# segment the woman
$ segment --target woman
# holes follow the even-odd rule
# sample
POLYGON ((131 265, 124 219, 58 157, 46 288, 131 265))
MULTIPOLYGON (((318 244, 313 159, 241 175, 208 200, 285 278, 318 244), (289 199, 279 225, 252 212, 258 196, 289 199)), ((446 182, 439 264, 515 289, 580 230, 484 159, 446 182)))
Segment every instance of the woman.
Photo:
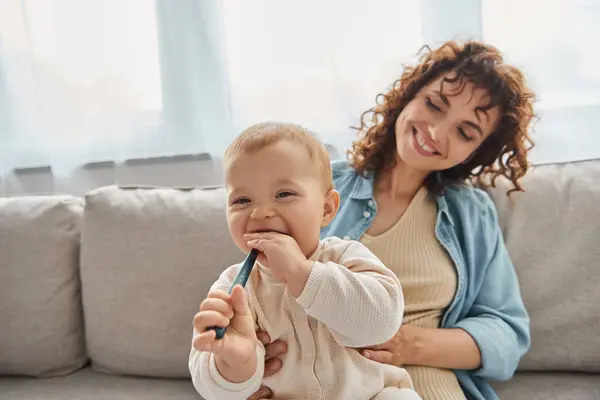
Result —
MULTIPOLYGON (((508 380, 530 345, 529 318, 523 304, 516 275, 504 244, 493 204, 485 192, 473 188, 468 182, 505 177, 512 183, 512 191, 522 191, 519 181, 528 169, 527 154, 532 146, 527 130, 533 116, 533 95, 526 86, 521 71, 505 63, 496 48, 476 42, 461 44, 449 42, 423 56, 419 65, 407 69, 389 92, 379 97, 379 104, 363 114, 358 139, 350 152, 349 161, 335 162, 333 166, 334 183, 342 198, 339 212, 332 224, 321 231, 323 236, 333 235, 362 241, 401 279, 405 296, 404 324, 393 339, 379 346, 360 350, 364 356, 378 362, 404 366, 410 373, 416 389, 424 399, 497 399, 487 380, 508 380)), ((261 334, 270 359, 266 366, 270 375, 282 367, 277 355, 285 350, 285 343, 278 341, 268 344, 271 339, 261 334)), ((254 398, 269 398, 271 392, 264 387, 254 398)))

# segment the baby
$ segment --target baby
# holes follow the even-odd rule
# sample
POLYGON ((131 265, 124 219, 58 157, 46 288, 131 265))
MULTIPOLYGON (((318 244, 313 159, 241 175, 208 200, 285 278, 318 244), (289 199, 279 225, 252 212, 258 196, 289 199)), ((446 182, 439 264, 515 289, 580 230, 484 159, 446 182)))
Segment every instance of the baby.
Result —
POLYGON ((401 324, 404 306, 401 287, 397 277, 361 243, 332 237, 320 241, 320 229, 332 221, 338 209, 340 197, 333 187, 329 157, 324 145, 312 134, 299 126, 281 123, 265 123, 252 126, 240 134, 227 149, 224 159, 225 178, 228 201, 227 214, 228 227, 235 243, 245 254, 254 248, 260 252, 245 291, 238 284, 229 295, 228 290, 241 265, 235 265, 224 271, 195 316, 193 344, 189 359, 189 367, 195 388, 206 400, 246 399, 263 384, 270 387, 277 399, 377 400, 386 399, 421 399, 413 389, 411 378, 404 369, 366 359, 355 349, 382 343, 395 336, 401 324), (258 329, 266 331, 272 339, 284 339, 288 345, 280 372, 263 380, 265 349, 255 334, 258 329), (213 326, 227 327, 224 337, 217 340, 213 326))

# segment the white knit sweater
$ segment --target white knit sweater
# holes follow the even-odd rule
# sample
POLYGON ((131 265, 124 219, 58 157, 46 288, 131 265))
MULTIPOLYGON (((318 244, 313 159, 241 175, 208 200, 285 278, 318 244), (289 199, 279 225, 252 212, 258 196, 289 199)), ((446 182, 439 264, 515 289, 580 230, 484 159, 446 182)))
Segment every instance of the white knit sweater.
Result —
MULTIPOLYGON (((412 382, 404 369, 371 361, 353 349, 385 342, 395 335, 401 324, 404 306, 401 287, 397 277, 361 243, 354 241, 345 241, 335 237, 322 240, 311 259, 315 261, 305 288, 298 298, 294 298, 283 283, 279 282, 268 269, 258 264, 252 273, 247 286, 250 307, 258 329, 266 331, 272 340, 281 339, 287 342, 288 348, 284 356, 282 369, 273 376, 263 379, 264 351, 263 345, 257 342, 257 355, 258 363, 255 375, 246 382, 232 383, 223 378, 217 370, 212 354, 191 349, 189 366, 193 382, 199 393, 208 400, 245 399, 263 384, 269 386, 277 399, 326 399, 331 400, 370 399, 386 387, 412 388, 412 382)), ((212 288, 227 290, 241 266, 234 265, 224 272, 212 288)))

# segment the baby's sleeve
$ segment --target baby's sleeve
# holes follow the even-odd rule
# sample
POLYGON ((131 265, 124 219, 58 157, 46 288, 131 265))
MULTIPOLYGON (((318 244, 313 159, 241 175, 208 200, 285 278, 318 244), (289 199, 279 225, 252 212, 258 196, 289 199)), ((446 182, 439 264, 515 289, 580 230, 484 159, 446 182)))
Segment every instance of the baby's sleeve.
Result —
POLYGON ((334 237, 326 239, 327 248, 324 252, 323 262, 315 261, 305 288, 297 300, 310 316, 326 324, 340 345, 348 347, 364 347, 383 343, 392 338, 399 330, 402 320, 404 308, 402 289, 399 281, 395 274, 390 270, 362 243, 355 241, 345 241, 334 237))
POLYGON ((259 389, 264 375, 265 349, 261 342, 257 341, 256 353, 257 363, 256 370, 253 376, 245 382, 237 383, 230 382, 221 375, 216 366, 213 353, 201 352, 192 347, 189 359, 189 366, 193 384, 199 394, 207 400, 242 400, 247 398, 259 389))
MULTIPOLYGON (((238 383, 229 382, 218 372, 214 359, 214 355, 209 352, 201 352, 194 348, 192 344, 188 363, 192 381, 194 386, 199 394, 207 400, 240 400, 245 399, 259 389, 264 373, 265 350, 263 345, 258 341, 256 350, 257 358, 257 366, 255 374, 246 382, 238 383)), ((211 290, 228 290, 239 270, 240 265, 235 265, 224 271, 216 282, 212 285, 211 290)), ((194 328, 192 341, 199 334, 194 328)))

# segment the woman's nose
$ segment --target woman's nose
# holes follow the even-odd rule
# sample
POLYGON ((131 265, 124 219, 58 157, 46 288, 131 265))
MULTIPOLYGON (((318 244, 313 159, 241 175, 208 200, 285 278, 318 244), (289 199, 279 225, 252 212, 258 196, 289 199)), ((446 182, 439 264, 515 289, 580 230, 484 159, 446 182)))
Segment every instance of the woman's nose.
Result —
POLYGON ((440 123, 434 124, 433 124, 428 127, 429 128, 429 132, 428 132, 430 139, 437 143, 440 143, 444 139, 447 134, 447 127, 443 125, 445 124, 440 123))

